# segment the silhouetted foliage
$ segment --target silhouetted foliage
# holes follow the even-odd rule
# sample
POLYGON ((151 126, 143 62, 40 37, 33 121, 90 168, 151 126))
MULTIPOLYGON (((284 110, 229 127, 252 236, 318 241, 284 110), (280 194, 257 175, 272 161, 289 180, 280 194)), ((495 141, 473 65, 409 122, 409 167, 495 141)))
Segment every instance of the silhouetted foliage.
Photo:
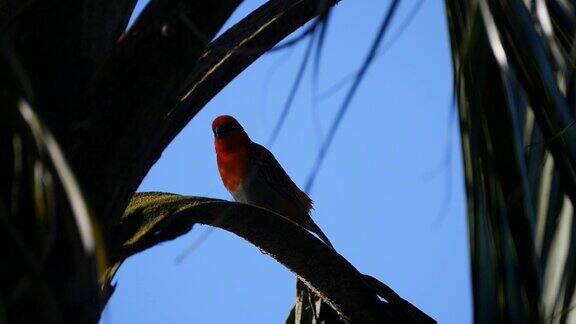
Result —
MULTIPOLYGON (((110 282, 116 270, 126 258, 162 242, 186 234, 195 223, 203 223, 228 230, 248 240, 286 266, 330 307, 334 321, 431 323, 435 322, 374 278, 360 274, 352 265, 305 230, 279 215, 257 207, 203 198, 154 193, 135 195, 135 190, 167 145, 209 100, 255 60, 305 23, 316 20, 300 40, 318 32, 321 40, 330 8, 337 0, 273 0, 266 3, 214 40, 215 35, 239 4, 239 0, 151 0, 131 28, 125 30, 136 1, 126 0, 105 3, 92 0, 34 0, 23 3, 7 0, 0 0, 0 103, 3 108, 0 120, 0 244, 1 269, 0 322, 51 322, 95 323, 113 290, 110 282)), ((394 1, 379 37, 383 34, 398 1, 394 1)))
POLYGON ((576 17, 574 3, 569 1, 480 0, 468 2, 445 0, 453 53, 455 88, 458 100, 466 182, 474 298, 475 323, 572 323, 575 319, 572 313, 576 280, 576 225, 573 206, 576 201, 576 131, 574 127, 575 97, 573 50, 576 17))

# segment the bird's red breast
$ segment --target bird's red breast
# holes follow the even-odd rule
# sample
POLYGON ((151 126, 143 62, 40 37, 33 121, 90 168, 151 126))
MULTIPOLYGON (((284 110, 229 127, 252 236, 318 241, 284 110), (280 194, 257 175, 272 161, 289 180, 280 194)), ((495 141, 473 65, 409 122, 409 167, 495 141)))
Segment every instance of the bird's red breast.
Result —
POLYGON ((230 151, 222 150, 218 152, 219 143, 216 143, 218 168, 224 184, 229 191, 236 192, 239 186, 246 177, 249 170, 249 153, 248 149, 240 148, 230 151))
POLYGON ((246 133, 235 119, 230 116, 224 115, 215 119, 212 125, 212 128, 215 135, 215 146, 217 157, 218 168, 224 184, 229 191, 236 192, 239 186, 248 174, 250 161, 250 147, 251 141, 246 133))

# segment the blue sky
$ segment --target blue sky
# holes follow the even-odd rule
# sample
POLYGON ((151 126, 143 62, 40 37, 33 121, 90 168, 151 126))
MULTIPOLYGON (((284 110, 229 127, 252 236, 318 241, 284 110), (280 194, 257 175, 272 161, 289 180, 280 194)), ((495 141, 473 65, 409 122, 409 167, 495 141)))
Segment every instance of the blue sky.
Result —
MULTIPOLYGON (((472 315, 465 200, 457 121, 451 103, 452 80, 449 43, 442 0, 427 0, 404 33, 385 54, 378 58, 370 69, 342 123, 310 194, 315 203, 313 217, 341 254, 362 272, 373 275, 441 323, 471 323, 472 315)), ((102 317, 102 323, 282 323, 295 301, 295 278, 289 271, 248 243, 230 233, 197 226, 187 235, 144 252, 126 261, 117 275, 117 289, 102 317), (208 231, 207 239, 180 262, 177 258, 208 231)), ((254 141, 266 144, 286 99, 306 46, 305 41, 293 49, 265 55, 247 69, 207 105, 167 148, 140 187, 139 191, 158 191, 230 199, 218 176, 210 126, 212 119, 221 114, 235 115, 254 141)), ((384 16, 388 1, 360 0, 342 0, 334 10, 323 53, 320 72, 320 91, 325 90, 358 68, 384 16)), ((324 135, 342 102, 345 90, 323 99, 316 108, 312 103, 312 81, 308 72, 281 133, 271 150, 297 184, 304 186, 324 135)), ((227 24, 233 24, 265 1, 245 1, 227 24)), ((416 1, 404 0, 391 30, 393 35, 416 1)))

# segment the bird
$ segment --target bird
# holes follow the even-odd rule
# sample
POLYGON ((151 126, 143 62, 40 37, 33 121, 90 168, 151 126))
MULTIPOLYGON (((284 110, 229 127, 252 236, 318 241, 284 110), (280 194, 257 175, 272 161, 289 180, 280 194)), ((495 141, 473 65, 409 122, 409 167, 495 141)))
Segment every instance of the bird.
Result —
POLYGON ((295 184, 271 152, 263 146, 252 141, 241 125, 234 117, 227 115, 220 115, 213 120, 212 126, 218 169, 224 185, 233 197, 235 201, 262 207, 277 213, 285 217, 318 236, 329 248, 334 249, 329 239, 312 219, 310 213, 313 208, 313 200, 295 184))
MULTIPOLYGON (((270 151, 263 146, 252 141, 241 125, 233 116, 223 115, 214 119, 212 124, 218 169, 224 185, 236 201, 262 207, 277 213, 294 222, 309 231, 317 235, 330 249, 335 250, 329 239, 312 219, 310 213, 313 208, 313 203, 309 196, 295 184, 270 151)), ((334 319, 330 322, 337 323, 338 315, 332 308, 324 303, 321 298, 309 290, 302 281, 297 280, 296 290, 297 294, 296 304, 291 313, 296 323, 300 323, 312 318, 319 322, 323 320, 334 319)))

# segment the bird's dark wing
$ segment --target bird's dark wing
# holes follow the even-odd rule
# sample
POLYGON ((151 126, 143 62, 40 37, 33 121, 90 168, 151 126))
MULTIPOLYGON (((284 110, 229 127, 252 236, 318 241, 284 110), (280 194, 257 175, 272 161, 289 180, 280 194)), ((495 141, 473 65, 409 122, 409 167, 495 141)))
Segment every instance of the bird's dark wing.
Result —
POLYGON ((279 196, 286 197, 291 201, 294 201, 302 211, 308 213, 312 208, 313 203, 309 196, 298 188, 269 150, 259 144, 253 143, 252 148, 251 158, 254 159, 251 164, 254 169, 252 172, 260 178, 265 180, 269 185, 270 188, 278 192, 279 196))
MULTIPOLYGON (((273 190, 281 197, 286 197, 286 200, 294 203, 300 211, 298 219, 298 223, 306 229, 318 235, 329 247, 333 249, 332 245, 328 238, 312 219, 309 214, 312 207, 313 202, 305 192, 301 191, 288 175, 270 151, 258 144, 253 143, 251 147, 251 165, 254 169, 250 171, 251 175, 265 181, 269 190, 273 190)), ((289 215, 283 215, 290 218, 289 215)))

